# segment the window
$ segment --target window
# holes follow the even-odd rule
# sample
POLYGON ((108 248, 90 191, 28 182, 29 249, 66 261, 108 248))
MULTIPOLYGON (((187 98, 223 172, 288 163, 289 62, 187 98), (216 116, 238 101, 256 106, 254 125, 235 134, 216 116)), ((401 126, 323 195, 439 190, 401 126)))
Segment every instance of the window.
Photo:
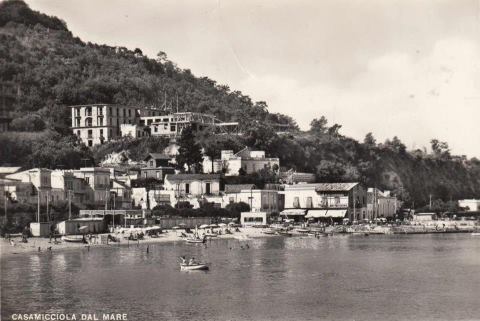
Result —
POLYGON ((152 159, 150 162, 150 167, 154 167, 154 162, 152 159))
POLYGON ((92 109, 91 107, 87 107, 85 110, 85 116, 91 116, 92 114, 92 109))
POLYGON ((158 127, 156 126, 154 126, 154 132, 158 132, 158 127))
POLYGON ((93 144, 92 140, 88 140, 88 147, 92 147, 93 145, 93 144))
POLYGON ((98 124, 98 126, 103 126, 103 117, 99 117, 97 120, 98 124))
POLYGON ((100 129, 100 137, 103 137, 103 129, 100 129))
POLYGON ((162 174, 161 176, 161 171, 156 171, 156 177, 157 179, 161 179, 162 177, 161 178, 162 174))
POLYGON ((340 198, 341 197, 337 196, 335 198, 335 205, 339 205, 340 203, 340 198))
POLYGON ((92 130, 88 130, 88 138, 92 138, 92 135, 93 131, 92 130))
POLYGON ((234 203, 234 197, 229 197, 229 202, 230 204, 234 203))
POLYGON ((206 194, 210 194, 211 192, 211 188, 210 183, 206 183, 206 194))
POLYGON ((185 186, 185 190, 186 194, 189 194, 190 192, 190 187, 189 183, 186 183, 185 186))
POLYGON ((85 126, 87 127, 91 127, 92 125, 92 118, 86 118, 85 121, 85 126))
POLYGON ((128 109, 128 116, 131 117, 131 109, 128 109))
POLYGON ((176 126, 175 125, 171 125, 170 127, 170 131, 173 132, 177 131, 176 130, 176 126))
POLYGON ((123 116, 126 117, 126 109, 123 109, 123 116))
POLYGON ((80 138, 81 134, 80 130, 77 130, 77 136, 79 136, 80 138))
POLYGON ((298 208, 300 207, 299 198, 300 197, 294 197, 293 206, 294 208, 298 208))
POLYGON ((88 185, 89 183, 89 177, 85 177, 85 180, 88 185))
POLYGON ((313 204, 312 197, 307 197, 306 202, 306 207, 309 208, 313 208, 313 204))
POLYGON ((321 205, 326 207, 327 205, 328 207, 328 200, 327 196, 322 196, 322 198, 321 205))
POLYGON ((112 107, 109 107, 109 114, 112 115, 112 107))

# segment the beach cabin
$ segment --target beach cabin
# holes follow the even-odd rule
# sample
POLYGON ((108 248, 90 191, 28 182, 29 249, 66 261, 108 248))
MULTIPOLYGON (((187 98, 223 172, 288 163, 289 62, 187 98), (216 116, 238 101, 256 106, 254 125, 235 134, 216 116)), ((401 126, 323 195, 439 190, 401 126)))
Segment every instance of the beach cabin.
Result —
POLYGON ((59 234, 64 235, 93 234, 100 233, 105 231, 105 224, 103 218, 95 217, 86 217, 82 218, 77 218, 60 222, 61 223, 57 223, 57 227, 59 234))
POLYGON ((436 215, 435 213, 415 213, 413 216, 413 220, 416 221, 420 221, 424 222, 428 221, 432 221, 436 215))
POLYGON ((268 218, 267 212, 242 212, 241 215, 240 223, 244 226, 265 225, 267 225, 267 216, 268 218))

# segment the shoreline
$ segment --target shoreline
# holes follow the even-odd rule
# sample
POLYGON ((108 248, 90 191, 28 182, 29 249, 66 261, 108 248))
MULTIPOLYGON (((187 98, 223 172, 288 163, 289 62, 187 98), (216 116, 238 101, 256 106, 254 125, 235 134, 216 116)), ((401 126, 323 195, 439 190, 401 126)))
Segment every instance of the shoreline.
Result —
MULTIPOLYGON (((184 242, 184 238, 180 237, 180 233, 174 230, 168 230, 156 238, 151 238, 147 236, 145 239, 137 241, 130 241, 122 238, 120 242, 109 242, 109 244, 93 243, 88 244, 68 242, 62 241, 56 244, 52 242, 50 243, 48 238, 30 237, 27 243, 21 243, 21 237, 13 237, 10 239, 14 240, 15 246, 12 246, 7 239, 0 240, 0 260, 13 255, 22 255, 38 253, 49 253, 61 251, 76 250, 88 250, 92 248, 122 247, 127 246, 135 246, 155 244, 165 244, 177 242, 184 242), (51 246, 51 251, 47 249, 51 246)), ((393 235, 424 234, 434 234, 471 233, 479 230, 475 229, 473 231, 469 230, 461 230, 453 231, 441 230, 391 231, 388 233, 372 233, 368 231, 360 231, 341 233, 334 233, 331 235, 353 236, 366 235, 393 235)), ((225 234, 217 236, 213 239, 232 239, 247 240, 253 238, 266 238, 279 235, 272 235, 263 233, 264 228, 242 227, 239 232, 235 232, 232 234, 225 234)), ((294 233, 293 237, 313 237, 300 233, 294 233)), ((97 234, 98 240, 100 235, 107 235, 112 233, 97 234)))
MULTIPOLYGON (((10 239, 14 240, 15 246, 12 246, 7 239, 0 239, 0 259, 15 255, 21 255, 39 253, 45 253, 80 249, 83 250, 90 248, 99 248, 118 247, 170 243, 177 242, 184 242, 184 238, 180 237, 180 234, 173 230, 169 230, 164 232, 157 238, 146 237, 142 240, 136 241, 130 241, 122 238, 120 242, 109 242, 108 244, 94 243, 87 244, 61 241, 57 244, 49 242, 49 238, 31 237, 28 239, 28 243, 21 243, 21 237, 13 237, 10 239), (51 246, 51 251, 47 250, 51 246), (40 251, 37 250, 40 246, 40 251)), ((246 227, 248 228, 240 228, 240 232, 235 232, 232 234, 225 234, 217 236, 213 239, 243 239, 247 240, 251 238, 268 237, 275 236, 262 233, 263 229, 246 227)), ((100 235, 114 234, 112 233, 97 234, 98 239, 100 235)))

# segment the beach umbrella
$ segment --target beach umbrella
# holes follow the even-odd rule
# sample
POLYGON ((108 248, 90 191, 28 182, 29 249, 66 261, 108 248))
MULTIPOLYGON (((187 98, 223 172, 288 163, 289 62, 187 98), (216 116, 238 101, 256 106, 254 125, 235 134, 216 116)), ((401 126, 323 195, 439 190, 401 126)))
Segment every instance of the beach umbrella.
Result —
POLYGON ((216 228, 220 227, 216 224, 211 224, 207 226, 210 228, 216 228))
POLYGON ((200 225, 199 228, 202 229, 207 228, 210 226, 206 224, 202 224, 204 225, 200 225))
POLYGON ((83 231, 87 229, 89 227, 87 226, 82 226, 78 229, 81 231, 83 231))
POLYGON ((171 228, 174 230, 177 230, 181 228, 179 226, 175 226, 171 228))
POLYGON ((188 224, 183 223, 180 223, 179 225, 180 227, 184 227, 188 224))
POLYGON ((223 223, 219 223, 218 226, 220 227, 224 227, 228 225, 224 223, 223 223))

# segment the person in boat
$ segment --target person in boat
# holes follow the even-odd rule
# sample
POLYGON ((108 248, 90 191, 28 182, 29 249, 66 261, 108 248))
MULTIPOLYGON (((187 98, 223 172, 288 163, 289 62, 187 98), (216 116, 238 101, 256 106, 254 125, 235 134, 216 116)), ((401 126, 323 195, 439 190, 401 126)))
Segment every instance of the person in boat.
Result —
POLYGON ((185 256, 181 256, 180 258, 182 262, 182 264, 187 264, 187 262, 185 256))
POLYGON ((193 256, 192 259, 191 257, 188 263, 188 265, 195 265, 196 264, 195 259, 193 256))

